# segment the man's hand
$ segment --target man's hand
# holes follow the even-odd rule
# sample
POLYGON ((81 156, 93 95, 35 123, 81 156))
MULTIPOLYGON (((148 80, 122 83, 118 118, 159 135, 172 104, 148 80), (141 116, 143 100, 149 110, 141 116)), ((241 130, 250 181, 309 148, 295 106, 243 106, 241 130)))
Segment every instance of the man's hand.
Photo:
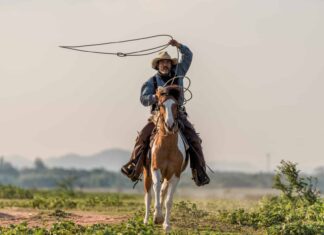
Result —
POLYGON ((158 99, 156 95, 153 95, 154 103, 158 103, 158 99))
POLYGON ((173 39, 169 41, 169 44, 173 46, 176 46, 178 48, 182 45, 179 43, 174 39, 173 39))

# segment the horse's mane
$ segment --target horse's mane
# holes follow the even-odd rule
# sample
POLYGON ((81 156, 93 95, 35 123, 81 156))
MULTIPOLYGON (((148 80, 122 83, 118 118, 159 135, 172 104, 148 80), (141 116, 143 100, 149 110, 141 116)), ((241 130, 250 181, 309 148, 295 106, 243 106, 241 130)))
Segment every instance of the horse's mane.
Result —
POLYGON ((160 90, 159 93, 160 96, 172 97, 176 100, 179 101, 180 96, 181 92, 180 92, 181 90, 179 86, 177 85, 172 85, 165 87, 160 90))

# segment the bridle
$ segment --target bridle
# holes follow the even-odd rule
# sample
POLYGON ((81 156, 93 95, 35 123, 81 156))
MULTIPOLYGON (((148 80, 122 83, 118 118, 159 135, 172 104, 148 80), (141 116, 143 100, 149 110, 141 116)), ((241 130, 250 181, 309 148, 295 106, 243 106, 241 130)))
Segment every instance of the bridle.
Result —
MULTIPOLYGON (((179 113, 180 107, 177 100, 171 96, 169 96, 169 97, 165 99, 161 102, 159 101, 157 105, 158 115, 156 123, 157 123, 156 125, 157 129, 159 129, 159 125, 158 125, 160 120, 163 119, 163 126, 165 130, 166 134, 164 135, 176 134, 179 130, 179 113), (176 110, 176 117, 172 117, 174 118, 174 124, 171 131, 169 129, 166 125, 164 118, 161 112, 160 113, 160 108, 163 106, 165 101, 170 100, 168 99, 172 99, 175 101, 177 109, 176 110)), ((165 95, 167 95, 166 93, 165 95)), ((172 114, 173 116, 173 113, 172 114)))

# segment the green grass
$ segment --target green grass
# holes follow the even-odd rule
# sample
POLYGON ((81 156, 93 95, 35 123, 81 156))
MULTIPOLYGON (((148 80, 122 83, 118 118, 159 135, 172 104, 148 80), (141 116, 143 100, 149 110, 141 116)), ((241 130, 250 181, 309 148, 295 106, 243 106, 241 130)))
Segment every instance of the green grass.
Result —
MULTIPOLYGON (((149 224, 145 226, 143 225, 144 211, 144 199, 143 195, 107 193, 91 193, 73 192, 55 191, 53 190, 47 191, 31 190, 32 198, 21 199, 18 194, 17 199, 2 199, 0 202, 0 207, 4 208, 15 207, 29 208, 36 209, 39 213, 41 217, 50 216, 54 217, 58 221, 50 228, 42 228, 32 227, 25 223, 0 228, 1 234, 116 234, 120 233, 125 234, 159 234, 163 233, 162 229, 160 225, 153 225, 151 217, 149 224), (102 213, 112 216, 128 216, 129 220, 119 224, 107 225, 100 224, 88 226, 80 226, 69 220, 69 214, 75 211, 90 211, 102 213)), ((217 218, 219 210, 231 210, 239 206, 248 209, 256 205, 256 201, 214 200, 189 200, 183 201, 183 198, 175 197, 171 220, 174 234, 211 234, 242 234, 242 232, 248 234, 263 234, 246 226, 241 226, 219 222, 217 218)))
MULTIPOLYGON (((265 198, 260 201, 246 200, 213 199, 205 200, 185 200, 176 197, 174 203, 171 221, 173 228, 173 234, 294 234, 299 233, 286 233, 282 230, 284 225, 285 230, 294 231, 307 231, 303 234, 320 234, 315 231, 322 231, 324 223, 324 205, 321 199, 317 203, 306 207, 301 201, 295 208, 293 213, 291 212, 293 205, 282 196, 275 196, 265 198), (296 223, 296 219, 301 219, 307 217, 305 221, 306 226, 301 226, 296 223)), ((4 227, 0 229, 1 234, 120 234, 163 234, 161 225, 153 225, 151 218, 149 225, 143 226, 144 208, 144 204, 143 195, 116 194, 114 193, 84 193, 76 192, 72 195, 63 192, 51 191, 34 191, 31 199, 2 199, 0 204, 4 207, 20 207, 37 209, 43 215, 49 215, 55 217, 58 221, 50 228, 32 228, 26 223, 4 227), (129 220, 119 224, 109 225, 100 224, 88 226, 77 225, 73 221, 69 221, 69 214, 76 210, 81 211, 90 211, 103 213, 110 216, 123 215, 128 216, 129 220)))
MULTIPOLYGON (((111 225, 96 224, 89 226, 82 226, 78 225, 73 222, 68 220, 71 210, 63 210, 59 209, 43 211, 42 216, 48 215, 56 217, 57 223, 53 224, 51 228, 45 229, 47 228, 30 227, 27 223, 22 223, 18 225, 13 225, 9 227, 4 227, 0 228, 1 234, 85 234, 164 234, 161 225, 154 225, 151 218, 148 225, 143 225, 144 211, 144 206, 142 200, 139 201, 140 197, 135 196, 130 200, 135 204, 139 204, 135 212, 132 208, 128 208, 126 203, 117 209, 115 207, 115 214, 124 215, 126 211, 129 215, 129 219, 123 223, 111 225)), ((213 209, 208 211, 204 209, 204 202, 198 202, 198 204, 188 201, 175 201, 173 208, 171 221, 173 226, 173 234, 243 234, 262 234, 262 229, 256 230, 247 226, 243 226, 220 222, 217 218, 219 213, 214 213, 213 209)), ((111 210, 114 206, 107 208, 110 214, 111 210)), ((217 201, 213 207, 213 208, 217 208, 217 201)), ((210 200, 208 204, 210 205, 214 203, 210 200)), ((151 210, 151 215, 154 213, 151 210)))
MULTIPOLYGON (((220 199, 210 200, 186 200, 182 198, 175 198, 172 211, 171 222, 173 227, 172 234, 288 234, 300 234, 311 235, 324 234, 324 200, 319 197, 319 193, 314 185, 311 178, 301 178, 295 164, 288 162, 282 162, 275 177, 274 187, 281 191, 281 195, 266 196, 260 200, 234 200, 220 199)), ((49 228, 28 226, 27 222, 7 227, 0 227, 0 234, 10 235, 19 234, 36 234, 40 235, 55 234, 96 234, 100 235, 107 234, 163 234, 161 226, 152 224, 152 216, 147 226, 143 224, 144 208, 143 195, 135 195, 111 193, 90 193, 76 192, 69 190, 52 190, 48 191, 30 190, 23 190, 18 188, 2 186, 1 190, 6 192, 1 194, 0 207, 20 207, 37 209, 40 213, 40 217, 50 216, 57 221, 49 228), (109 215, 125 215, 129 220, 116 224, 98 224, 83 226, 74 223, 69 217, 74 210, 100 212, 109 215)))

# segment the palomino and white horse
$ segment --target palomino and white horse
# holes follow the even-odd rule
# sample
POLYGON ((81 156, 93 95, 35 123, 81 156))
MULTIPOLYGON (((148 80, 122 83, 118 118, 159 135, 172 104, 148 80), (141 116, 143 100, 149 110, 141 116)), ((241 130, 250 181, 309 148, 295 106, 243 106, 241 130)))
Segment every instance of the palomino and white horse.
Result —
POLYGON ((187 165, 186 154, 186 144, 179 130, 177 118, 178 119, 179 114, 178 105, 178 100, 180 93, 180 87, 174 85, 163 88, 159 88, 156 94, 158 101, 158 111, 155 120, 157 129, 155 134, 151 151, 151 160, 149 166, 144 167, 144 181, 145 199, 146 211, 144 221, 146 225, 149 218, 149 214, 153 187, 155 201, 154 210, 154 215, 153 219, 156 224, 163 224, 163 228, 167 232, 171 231, 170 220, 170 216, 173 200, 173 196, 180 178, 180 175, 187 165), (165 207, 165 217, 163 217, 162 210, 163 203, 165 207))

